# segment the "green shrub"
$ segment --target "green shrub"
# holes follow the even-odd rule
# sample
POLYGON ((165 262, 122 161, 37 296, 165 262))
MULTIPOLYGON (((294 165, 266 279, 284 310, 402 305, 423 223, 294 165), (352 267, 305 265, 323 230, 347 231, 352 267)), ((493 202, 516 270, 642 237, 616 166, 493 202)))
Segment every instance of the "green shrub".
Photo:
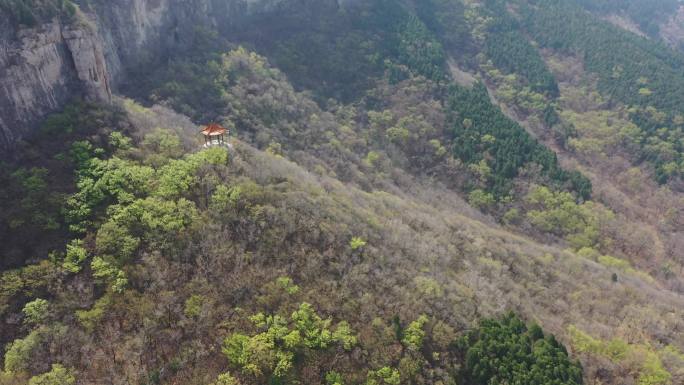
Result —
POLYGON ((4 369, 10 373, 27 371, 31 364, 31 356, 34 350, 40 347, 44 340, 44 333, 40 330, 34 330, 22 339, 17 339, 8 344, 4 359, 4 369))
POLYGON ((295 284, 293 280, 288 277, 285 276, 277 278, 276 283, 287 293, 291 295, 297 294, 299 291, 299 286, 295 284))
POLYGON ((111 299, 109 295, 105 295, 97 300, 91 309, 87 310, 76 310, 76 317, 83 327, 89 332, 93 332, 98 325, 100 325, 101 321, 105 315, 107 310, 111 304, 111 299))
POLYGON ((481 209, 487 209, 492 207, 496 202, 494 195, 483 190, 479 189, 475 189, 468 194, 468 203, 474 207, 481 209))
POLYGON ((97 232, 96 241, 96 249, 99 254, 103 256, 108 256, 112 257, 121 263, 125 263, 129 261, 133 258, 141 243, 141 239, 132 235, 128 229, 115 221, 108 221, 103 224, 97 232))
POLYGON ((426 333, 424 329, 425 324, 430 320, 426 315, 421 315, 418 319, 412 322, 408 326, 404 331, 403 335, 402 342, 408 349, 415 351, 420 351, 423 345, 423 343, 426 333))
POLYGON ((203 305, 204 305, 205 301, 204 297, 200 295, 191 295, 185 302, 184 310, 184 314, 189 318, 194 318, 198 317, 201 313, 203 305))
POLYGON ((344 385, 344 380, 341 374, 338 373, 334 371, 329 371, 331 372, 326 373, 325 378, 326 384, 329 385, 344 385))
POLYGON ((351 249, 354 251, 358 250, 366 246, 367 242, 363 239, 359 237, 352 237, 350 244, 351 249))
POLYGON ((110 286, 114 292, 121 293, 125 290, 128 284, 128 280, 124 271, 123 271, 114 264, 101 257, 94 257, 91 266, 93 272, 93 276, 98 279, 110 285, 110 286))
POLYGON ((441 298, 444 294, 444 290, 441 284, 432 278, 419 276, 414 278, 413 280, 417 290, 423 297, 431 299, 441 298))
POLYGON ((397 385, 401 384, 401 379, 400 372, 396 369, 389 367, 385 366, 377 370, 373 370, 368 372, 368 378, 365 385, 397 385))
POLYGON ((340 322, 334 331, 330 328, 331 320, 321 318, 309 303, 302 303, 292 314, 289 320, 277 315, 267 315, 259 313, 249 318, 261 332, 251 336, 240 333, 235 333, 225 339, 222 350, 232 365, 240 369, 246 374, 259 378, 272 379, 276 381, 285 377, 289 374, 297 363, 295 358, 302 350, 323 351, 337 344, 349 350, 356 344, 356 340, 346 322, 340 322))
POLYGON ((29 385, 74 385, 76 381, 73 370, 66 368, 59 364, 53 364, 51 371, 37 376, 32 377, 29 381, 29 385))
POLYGON ((41 299, 40 298, 33 301, 27 303, 24 307, 22 311, 25 317, 25 322, 34 325, 39 324, 46 320, 49 315, 49 304, 47 300, 41 299))
POLYGON ((579 352, 591 354, 605 357, 616 363, 627 363, 636 364, 636 367, 629 368, 635 375, 638 385, 669 385, 671 382, 671 374, 664 368, 663 363, 657 352, 652 347, 648 346, 633 344, 628 344, 627 342, 617 338, 607 341, 594 338, 580 330, 572 324, 568 329, 574 349, 579 352))
POLYGON ((209 385, 240 385, 240 381, 229 373, 223 373, 218 376, 216 380, 212 383, 209 385))
POLYGON ((592 202, 577 203, 571 193, 560 191, 552 191, 548 188, 543 186, 537 186, 531 190, 525 200, 536 208, 528 211, 526 215, 531 224, 543 231, 564 237, 575 249, 592 248, 599 246, 601 239, 601 228, 602 222, 613 217, 612 212, 592 202))
POLYGON ((72 273, 77 273, 81 270, 81 266, 84 261, 88 258, 88 254, 87 250, 83 246, 83 240, 73 240, 66 246, 66 254, 62 266, 64 269, 72 273))

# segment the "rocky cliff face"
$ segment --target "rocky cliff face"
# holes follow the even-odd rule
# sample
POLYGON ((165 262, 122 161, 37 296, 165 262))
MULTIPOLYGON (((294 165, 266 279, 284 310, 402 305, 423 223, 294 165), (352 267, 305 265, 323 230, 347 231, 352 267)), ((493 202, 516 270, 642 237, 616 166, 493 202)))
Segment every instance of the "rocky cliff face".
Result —
POLYGON ((3 23, 4 32, 0 41, 0 148, 6 151, 19 139, 24 136, 47 114, 58 109, 72 96, 81 95, 90 99, 106 101, 111 97, 109 75, 103 51, 102 41, 99 37, 95 26, 88 23, 63 23, 58 18, 34 28, 9 30, 12 26, 8 23, 3 23))
POLYGON ((0 14, 0 155, 7 154, 18 140, 29 135, 46 115, 58 110, 74 96, 100 101, 107 101, 128 70, 153 61, 156 57, 187 45, 199 25, 220 28, 235 22, 245 15, 276 4, 278 0, 91 0, 82 4, 74 20, 65 21, 56 18, 35 28, 18 27, 9 22, 8 16, 0 14))

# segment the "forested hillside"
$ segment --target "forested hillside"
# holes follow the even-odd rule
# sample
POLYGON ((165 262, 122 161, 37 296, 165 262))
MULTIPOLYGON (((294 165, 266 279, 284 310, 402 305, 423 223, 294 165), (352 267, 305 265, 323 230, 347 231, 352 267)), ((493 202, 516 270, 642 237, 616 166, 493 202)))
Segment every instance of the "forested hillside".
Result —
MULTIPOLYGON (((59 385, 92 384, 327 384, 399 385, 404 384, 676 385, 684 382, 684 87, 684 55, 658 41, 658 27, 678 1, 395 0, 288 0, 275 2, 228 25, 198 25, 191 36, 176 37, 191 42, 187 50, 139 59, 142 65, 131 68, 111 104, 75 98, 61 112, 51 115, 0 164, 0 384, 59 385), (213 121, 230 130, 227 146, 205 146, 200 129, 213 121), (647 36, 633 33, 606 20, 611 14, 633 19, 647 36)), ((64 23, 83 22, 93 10, 86 2, 0 2, 19 32, 57 16, 64 23)))
POLYGON ((684 104, 683 55, 667 49, 655 42, 644 39, 587 17, 581 10, 568 6, 564 1, 557 4, 523 8, 522 12, 527 27, 541 46, 551 48, 561 54, 575 54, 583 57, 586 70, 598 75, 598 90, 610 99, 628 106, 631 120, 641 129, 629 139, 642 147, 641 157, 656 164, 656 179, 662 183, 672 177, 680 178, 682 166, 682 109, 684 104))

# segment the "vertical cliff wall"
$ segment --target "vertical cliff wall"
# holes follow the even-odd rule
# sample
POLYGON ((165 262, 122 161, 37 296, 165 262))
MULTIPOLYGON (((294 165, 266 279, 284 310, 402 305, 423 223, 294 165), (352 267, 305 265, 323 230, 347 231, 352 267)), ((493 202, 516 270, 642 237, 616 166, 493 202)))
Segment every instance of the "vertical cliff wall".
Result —
MULTIPOLYGON (((101 45, 90 25, 66 25, 56 19, 32 29, 7 30, 2 33, 0 43, 0 148, 4 150, 11 148, 12 144, 28 133, 40 119, 48 113, 58 109, 73 95, 80 94, 90 99, 107 100, 111 95, 107 69, 101 45)), ((10 23, 2 23, 4 29, 11 28, 10 23)))
POLYGON ((189 43, 198 26, 213 27, 220 30, 248 14, 278 3, 277 0, 90 0, 82 2, 76 16, 67 20, 57 17, 32 28, 17 25, 0 12, 0 155, 7 154, 18 140, 31 135, 47 114, 57 111, 73 97, 82 97, 89 100, 108 101, 129 70, 155 61, 158 57, 189 43))

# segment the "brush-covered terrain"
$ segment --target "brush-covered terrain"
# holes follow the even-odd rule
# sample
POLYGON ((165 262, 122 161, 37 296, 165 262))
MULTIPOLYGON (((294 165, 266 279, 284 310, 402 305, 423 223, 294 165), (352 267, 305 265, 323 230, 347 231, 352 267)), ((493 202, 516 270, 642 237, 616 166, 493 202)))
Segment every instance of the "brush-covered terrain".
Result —
MULTIPOLYGON (((249 384, 668 385, 684 384, 684 55, 661 38, 671 1, 649 8, 637 1, 374 0, 370 1, 287 0, 226 27, 197 26, 191 48, 132 69, 111 104, 75 99, 63 111, 49 116, 34 135, 22 141, 0 166, 0 385, 149 384, 245 385, 249 384), (231 130, 230 146, 205 148, 200 126, 216 121, 231 130)), ((0 8, 22 29, 48 18, 88 15, 88 2, 0 1, 0 8)))

